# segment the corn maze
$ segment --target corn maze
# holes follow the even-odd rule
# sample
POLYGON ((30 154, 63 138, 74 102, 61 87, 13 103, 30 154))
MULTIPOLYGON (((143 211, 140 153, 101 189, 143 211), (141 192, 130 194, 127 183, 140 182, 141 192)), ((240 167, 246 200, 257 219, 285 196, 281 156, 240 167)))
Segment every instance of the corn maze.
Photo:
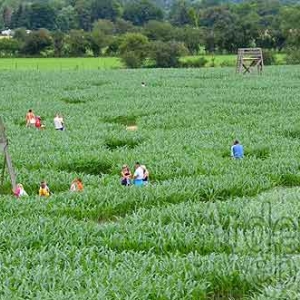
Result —
POLYGON ((1 190, 0 265, 0 299, 210 299, 296 299, 299 294, 299 250, 300 172, 299 67, 268 67, 262 76, 238 76, 230 69, 143 70, 71 71, 4 71, 0 73, 0 96, 1 114, 5 122, 11 156, 18 179, 24 186, 30 197, 17 199, 13 196, 8 176, 1 190), (146 165, 150 173, 150 185, 145 188, 120 186, 120 172, 123 164, 128 164, 132 170, 136 160, 146 165), (46 126, 43 131, 25 127, 25 115, 30 107, 41 117, 46 126), (237 161, 230 158, 230 146, 236 137, 245 147, 245 159, 237 161), (85 188, 83 193, 69 193, 70 182, 77 176, 82 178, 85 188), (37 196, 40 180, 46 180, 53 194, 47 199, 37 196), (66 130, 62 132, 54 130, 53 119, 57 112, 64 116, 66 130), (141 87, 142 80, 147 83, 146 87, 141 87))

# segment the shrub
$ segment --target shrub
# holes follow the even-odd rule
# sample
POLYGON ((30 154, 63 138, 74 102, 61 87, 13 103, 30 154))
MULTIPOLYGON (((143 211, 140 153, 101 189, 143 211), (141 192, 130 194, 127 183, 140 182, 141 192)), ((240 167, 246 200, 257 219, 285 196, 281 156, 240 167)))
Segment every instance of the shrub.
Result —
POLYGON ((122 60, 128 68, 138 68, 142 66, 144 61, 139 54, 133 51, 129 51, 131 52, 126 52, 120 56, 122 60))
POLYGON ((232 67, 237 63, 235 61, 225 60, 221 62, 220 65, 222 67, 232 67))
POLYGON ((43 29, 39 29, 41 30, 31 32, 28 36, 24 45, 22 49, 21 50, 22 53, 26 55, 38 55, 52 45, 53 42, 50 34, 47 30, 43 29))
POLYGON ((206 58, 202 57, 200 57, 195 60, 191 60, 191 59, 181 62, 181 67, 186 68, 198 68, 205 67, 205 66, 208 61, 206 58))
POLYGON ((125 35, 124 36, 122 42, 121 42, 119 50, 120 50, 121 58, 128 68, 137 68, 142 66, 147 56, 147 53, 146 48, 148 44, 148 40, 147 37, 141 34, 137 33, 129 33, 125 35))
POLYGON ((4 39, 0 39, 0 56, 12 56, 16 55, 16 54, 20 49, 20 44, 17 40, 8 38, 2 38, 4 39))
POLYGON ((276 64, 276 60, 274 52, 270 50, 263 50, 263 57, 264 65, 272 65, 276 64))
POLYGON ((179 60, 180 56, 184 55, 187 51, 185 47, 182 43, 174 42, 167 42, 165 43, 160 41, 156 41, 151 43, 150 48, 150 52, 149 54, 151 58, 155 63, 156 68, 157 67, 163 68, 178 67, 179 65, 179 60))
POLYGON ((289 48, 287 51, 287 55, 286 60, 287 64, 292 64, 290 65, 296 64, 300 64, 300 53, 299 49, 295 48, 289 48))

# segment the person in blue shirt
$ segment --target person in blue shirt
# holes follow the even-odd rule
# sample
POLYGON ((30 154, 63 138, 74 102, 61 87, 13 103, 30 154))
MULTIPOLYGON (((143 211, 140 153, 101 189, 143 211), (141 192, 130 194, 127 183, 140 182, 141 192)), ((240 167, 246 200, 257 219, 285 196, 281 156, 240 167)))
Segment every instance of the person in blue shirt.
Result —
POLYGON ((235 140, 233 146, 231 148, 231 157, 236 159, 240 159, 243 158, 244 154, 244 150, 242 145, 240 144, 238 140, 235 140))

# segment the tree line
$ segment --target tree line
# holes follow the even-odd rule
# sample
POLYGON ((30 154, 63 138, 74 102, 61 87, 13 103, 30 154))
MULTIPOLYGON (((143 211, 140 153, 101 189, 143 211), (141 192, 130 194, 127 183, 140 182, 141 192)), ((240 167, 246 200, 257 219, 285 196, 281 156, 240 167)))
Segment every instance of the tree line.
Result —
POLYGON ((54 56, 59 57, 112 55, 121 56, 127 65, 134 67, 140 66, 150 61, 166 61, 166 65, 178 65, 178 57, 185 54, 198 54, 200 50, 210 53, 235 53, 239 47, 260 47, 274 51, 287 51, 290 62, 299 62, 300 32, 300 5, 294 1, 264 0, 232 1, 212 0, 194 1, 180 0, 176 1, 158 0, 71 0, 44 2, 23 2, 14 6, 7 0, 1 8, 0 28, 9 28, 14 30, 13 39, 0 39, 0 56, 54 56), (29 34, 25 29, 32 30, 29 34))

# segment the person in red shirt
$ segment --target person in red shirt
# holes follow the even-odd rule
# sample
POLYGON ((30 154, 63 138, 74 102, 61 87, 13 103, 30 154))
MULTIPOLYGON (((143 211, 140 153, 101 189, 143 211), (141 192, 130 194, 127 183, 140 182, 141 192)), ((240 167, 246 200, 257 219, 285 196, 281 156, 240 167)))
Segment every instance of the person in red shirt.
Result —
POLYGON ((35 119, 35 126, 37 129, 41 129, 42 124, 41 123, 41 117, 39 116, 38 115, 35 119))
POLYGON ((39 116, 38 115, 35 119, 35 127, 38 129, 44 129, 45 127, 46 126, 42 124, 41 117, 39 116))

